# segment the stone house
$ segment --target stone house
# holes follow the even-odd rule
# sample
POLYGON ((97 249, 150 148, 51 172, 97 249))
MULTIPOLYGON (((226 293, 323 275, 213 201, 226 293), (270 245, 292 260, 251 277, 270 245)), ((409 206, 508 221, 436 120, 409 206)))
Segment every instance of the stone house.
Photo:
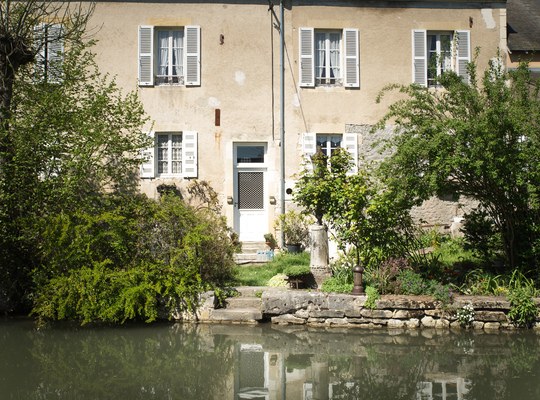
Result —
MULTIPOLYGON (((153 123, 145 127, 154 140, 154 146, 146 151, 148 160, 141 168, 141 190, 155 198, 159 184, 173 184, 181 188, 191 179, 207 180, 219 194, 227 220, 243 241, 262 241, 264 233, 272 231, 275 218, 283 206, 290 207, 295 178, 306 156, 319 150, 329 154, 337 147, 345 147, 357 161, 378 157, 371 150, 370 127, 378 121, 394 98, 388 96, 380 105, 375 102, 377 94, 388 83, 416 83, 436 88, 435 77, 450 68, 467 80, 466 63, 470 61, 476 48, 482 49, 477 63, 482 70, 499 49, 506 50, 506 0, 284 0, 282 22, 280 3, 264 0, 110 0, 98 2, 89 27, 95 27, 97 61, 103 71, 111 74, 125 91, 136 90, 153 123), (281 31, 283 35, 283 78, 280 73, 281 31)), ((449 223, 456 212, 456 202, 440 200, 433 208, 438 213, 426 214, 431 223, 449 223)), ((391 128, 379 134, 391 134, 391 128)))

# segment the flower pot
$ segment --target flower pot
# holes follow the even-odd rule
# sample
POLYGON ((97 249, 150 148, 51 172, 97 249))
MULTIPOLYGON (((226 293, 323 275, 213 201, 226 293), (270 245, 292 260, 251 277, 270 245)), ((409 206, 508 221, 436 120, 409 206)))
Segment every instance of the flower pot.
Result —
POLYGON ((301 244, 285 244, 285 246, 288 252, 291 253, 300 253, 302 249, 301 248, 301 244))

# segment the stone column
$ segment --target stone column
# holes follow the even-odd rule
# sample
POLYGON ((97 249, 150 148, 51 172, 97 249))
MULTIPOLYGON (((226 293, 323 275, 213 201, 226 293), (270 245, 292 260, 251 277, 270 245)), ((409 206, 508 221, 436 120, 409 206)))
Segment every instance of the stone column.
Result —
POLYGON ((329 267, 328 234, 325 226, 317 225, 311 225, 310 229, 311 251, 310 269, 315 279, 316 284, 319 289, 323 281, 332 274, 329 267))

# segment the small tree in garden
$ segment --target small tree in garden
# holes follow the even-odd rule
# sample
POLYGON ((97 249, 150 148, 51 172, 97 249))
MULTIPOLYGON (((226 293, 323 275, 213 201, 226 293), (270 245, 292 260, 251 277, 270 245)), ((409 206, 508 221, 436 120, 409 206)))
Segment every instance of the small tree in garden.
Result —
POLYGON ((453 193, 477 200, 480 206, 467 217, 466 236, 472 246, 484 249, 483 254, 497 254, 502 257, 508 269, 537 266, 540 247, 540 96, 540 83, 533 80, 525 63, 514 71, 504 72, 497 63, 491 63, 481 80, 477 79, 477 66, 473 62, 469 67, 470 82, 466 83, 450 71, 440 77, 440 88, 434 90, 415 85, 405 86, 393 85, 386 88, 381 94, 394 90, 401 92, 405 98, 394 103, 379 125, 383 126, 390 122, 396 125, 395 135, 386 145, 394 149, 394 154, 383 163, 381 171, 389 184, 399 195, 399 199, 408 205, 418 204, 434 194, 453 193))
POLYGON ((402 255, 405 250, 403 243, 410 225, 410 218, 407 210, 396 207, 392 194, 387 190, 364 170, 360 170, 357 174, 349 174, 351 163, 350 155, 344 150, 338 150, 329 159, 320 153, 313 158, 313 171, 304 170, 296 186, 298 190, 294 200, 309 212, 315 214, 319 223, 324 223, 332 228, 339 245, 344 250, 348 249, 354 252, 357 266, 361 262, 366 265, 375 264, 390 256, 402 255))

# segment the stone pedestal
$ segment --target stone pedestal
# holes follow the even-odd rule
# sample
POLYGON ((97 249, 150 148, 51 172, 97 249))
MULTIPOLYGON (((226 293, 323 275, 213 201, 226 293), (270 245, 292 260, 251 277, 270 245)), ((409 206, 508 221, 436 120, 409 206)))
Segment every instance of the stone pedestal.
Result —
POLYGON ((317 225, 312 225, 310 228, 311 250, 310 256, 311 256, 310 266, 311 272, 314 276, 317 287, 320 287, 323 281, 327 278, 331 276, 331 272, 329 266, 328 239, 328 234, 325 226, 317 225))

